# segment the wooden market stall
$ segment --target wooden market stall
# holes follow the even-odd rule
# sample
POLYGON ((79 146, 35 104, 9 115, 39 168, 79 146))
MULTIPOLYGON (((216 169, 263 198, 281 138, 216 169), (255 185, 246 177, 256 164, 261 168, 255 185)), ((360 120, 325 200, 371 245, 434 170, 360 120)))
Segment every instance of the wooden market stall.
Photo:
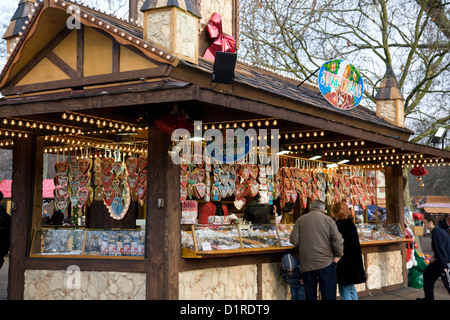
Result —
MULTIPOLYGON (((5 35, 12 52, 0 76, 1 146, 13 148, 12 229, 8 291, 9 299, 188 299, 286 299, 288 291, 279 276, 280 255, 292 249, 285 241, 289 226, 268 226, 258 242, 271 242, 263 248, 246 247, 245 242, 256 238, 238 225, 227 225, 229 234, 235 234, 234 246, 213 251, 206 247, 184 245, 187 236, 194 237, 199 226, 181 226, 183 208, 180 193, 184 168, 172 162, 169 151, 173 151, 174 143, 166 130, 174 116, 186 127, 201 120, 202 132, 212 128, 256 128, 260 139, 266 140, 271 133, 290 154, 280 158, 280 174, 290 174, 291 170, 313 175, 319 172, 341 179, 354 176, 366 186, 378 172, 384 172, 386 219, 360 225, 364 260, 369 281, 358 288, 362 295, 373 289, 386 290, 406 285, 407 279, 403 225, 403 185, 402 166, 419 163, 447 164, 450 160, 450 152, 408 142, 411 133, 401 121, 402 97, 395 85, 395 77, 389 69, 379 91, 377 113, 361 106, 348 110, 340 110, 330 105, 314 85, 305 84, 238 61, 233 83, 211 86, 214 63, 202 57, 209 44, 205 27, 214 11, 223 17, 225 33, 238 38, 238 0, 223 1, 223 8, 204 0, 199 8, 188 0, 158 7, 151 1, 130 1, 134 22, 125 21, 72 1, 60 0, 22 1, 20 6, 29 5, 30 17, 22 25, 14 19, 14 30, 5 35), (60 210, 70 206, 83 223, 64 229, 42 228, 41 213, 44 154, 58 157, 55 173, 55 204, 60 210), (75 280, 70 286, 67 270, 74 266, 80 271, 80 287, 75 280), (325 168, 326 164, 335 164, 345 158, 350 161, 333 169, 325 168), (309 160, 320 154, 320 161, 309 160)), ((295 218, 306 212, 306 204, 315 196, 311 195, 300 202, 300 196, 292 213, 295 218)), ((244 208, 234 205, 234 195, 223 196, 229 211, 241 215, 244 208)), ((361 207, 378 202, 373 198, 358 200, 361 207)), ((202 206, 207 200, 191 192, 192 198, 202 206)))

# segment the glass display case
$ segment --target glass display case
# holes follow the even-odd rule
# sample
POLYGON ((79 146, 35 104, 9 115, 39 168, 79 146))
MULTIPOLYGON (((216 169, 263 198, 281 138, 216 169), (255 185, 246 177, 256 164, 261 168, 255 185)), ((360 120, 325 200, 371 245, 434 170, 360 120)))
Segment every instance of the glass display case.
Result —
POLYGON ((386 243, 394 241, 398 242, 400 240, 406 240, 402 229, 398 223, 362 223, 356 225, 357 230, 360 241, 362 244, 367 243, 379 243, 386 242, 386 243))
POLYGON ((196 258, 209 255, 225 254, 258 251, 288 249, 292 248, 292 244, 289 243, 289 235, 293 225, 263 225, 241 224, 226 225, 192 225, 181 231, 181 236, 182 254, 183 258, 196 258))
POLYGON ((145 230, 107 230, 87 229, 59 228, 57 229, 49 228, 37 230, 33 236, 30 256, 34 257, 49 256, 89 256, 140 257, 144 257, 144 242, 145 230))

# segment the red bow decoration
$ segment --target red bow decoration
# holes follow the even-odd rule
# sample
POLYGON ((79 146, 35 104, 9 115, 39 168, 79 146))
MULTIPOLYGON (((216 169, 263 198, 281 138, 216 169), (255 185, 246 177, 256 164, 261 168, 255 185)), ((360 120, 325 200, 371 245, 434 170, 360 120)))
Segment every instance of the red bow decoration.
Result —
POLYGON ((182 128, 186 129, 191 132, 195 129, 191 124, 186 115, 183 111, 179 111, 175 105, 172 111, 167 112, 160 118, 154 121, 155 126, 160 130, 168 134, 172 134, 173 131, 177 129, 182 128))
POLYGON ((222 30, 222 20, 221 16, 217 13, 213 13, 209 22, 206 27, 208 34, 210 38, 213 42, 208 48, 204 54, 203 58, 213 61, 215 60, 215 55, 217 51, 228 52, 235 53, 235 46, 236 40, 231 36, 224 36, 222 30))
POLYGON ((428 172, 426 168, 422 165, 417 165, 410 171, 411 173, 412 174, 416 176, 420 176, 428 174, 428 172))

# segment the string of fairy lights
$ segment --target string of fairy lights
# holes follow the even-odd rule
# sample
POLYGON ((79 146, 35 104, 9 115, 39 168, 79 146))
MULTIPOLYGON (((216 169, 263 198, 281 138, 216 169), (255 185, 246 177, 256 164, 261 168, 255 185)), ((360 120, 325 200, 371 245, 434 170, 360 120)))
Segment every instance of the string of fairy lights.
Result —
MULTIPOLYGON (((125 121, 115 120, 93 115, 88 115, 71 111, 62 113, 61 119, 72 124, 49 123, 44 121, 16 118, 1 118, 0 123, 10 128, 0 128, 0 147, 9 147, 14 145, 13 138, 28 138, 29 133, 35 130, 47 131, 53 133, 44 135, 44 139, 48 145, 43 149, 45 153, 67 152, 87 147, 95 149, 101 149, 140 154, 146 154, 148 147, 146 143, 133 141, 120 142, 103 139, 97 136, 104 134, 125 135, 137 135, 143 130, 148 130, 148 127, 142 127, 125 121)), ((340 165, 341 168, 356 166, 364 168, 381 169, 388 165, 412 166, 418 164, 433 166, 446 165, 443 158, 424 158, 424 154, 416 153, 402 153, 394 148, 368 148, 364 139, 354 139, 335 141, 326 138, 328 133, 323 130, 292 130, 279 133, 278 137, 289 152, 289 156, 325 164, 328 161, 320 160, 321 157, 343 157, 350 158, 354 161, 354 165, 340 165), (315 157, 305 158, 305 153, 314 154, 315 157), (315 138, 327 140, 322 141, 308 141, 315 138), (302 139, 309 140, 301 143, 302 139)), ((229 128, 256 129, 271 128, 279 126, 279 121, 274 118, 261 118, 236 121, 208 122, 201 123, 204 130, 213 129, 225 130, 229 128)), ((269 134, 258 135, 258 140, 268 138, 269 134)), ((269 137, 273 140, 273 134, 269 137)))

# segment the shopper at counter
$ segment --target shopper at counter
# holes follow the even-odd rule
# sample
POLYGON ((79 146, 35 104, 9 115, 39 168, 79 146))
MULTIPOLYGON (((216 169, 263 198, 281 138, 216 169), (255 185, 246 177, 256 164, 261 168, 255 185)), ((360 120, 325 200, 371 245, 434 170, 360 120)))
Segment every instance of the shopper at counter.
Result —
POLYGON ((254 224, 270 224, 270 215, 276 213, 276 207, 268 204, 260 203, 260 197, 258 193, 249 204, 245 211, 244 216, 244 220, 252 222, 254 224))
POLYGON ((344 240, 344 254, 337 264, 336 273, 337 271, 337 280, 340 296, 342 300, 358 300, 358 296, 354 284, 365 283, 366 279, 363 265, 361 249, 357 230, 353 222, 351 213, 346 203, 342 202, 338 202, 333 205, 331 209, 333 215, 336 220, 337 227, 344 240))
POLYGON ((290 242, 299 249, 300 271, 302 275, 305 289, 306 300, 317 300, 317 283, 319 283, 319 288, 323 300, 336 300, 336 294, 337 277, 336 272, 336 264, 343 255, 343 239, 337 228, 335 221, 330 217, 324 214, 325 204, 321 201, 315 200, 310 203, 310 212, 300 217, 296 222, 290 236, 290 242))
POLYGON ((210 201, 203 205, 200 210, 199 219, 199 224, 209 224, 208 218, 211 216, 228 216, 228 210, 226 206, 220 201, 210 201))

